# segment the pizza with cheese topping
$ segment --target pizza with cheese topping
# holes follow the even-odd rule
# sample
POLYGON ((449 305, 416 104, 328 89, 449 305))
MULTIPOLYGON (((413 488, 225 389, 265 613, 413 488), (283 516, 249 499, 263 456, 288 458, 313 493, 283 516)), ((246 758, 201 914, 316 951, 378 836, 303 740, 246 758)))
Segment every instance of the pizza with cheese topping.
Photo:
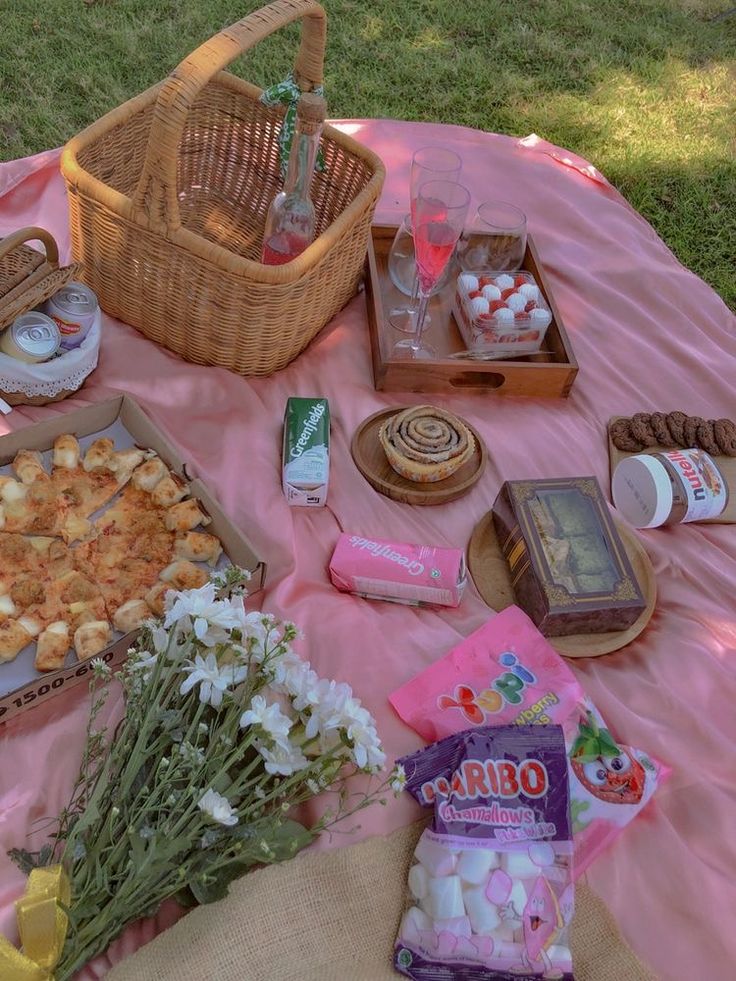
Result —
POLYGON ((0 662, 12 660, 33 640, 36 644, 35 668, 40 672, 60 669, 72 644, 80 660, 95 656, 111 642, 113 628, 126 632, 138 628, 145 619, 162 613, 167 590, 197 588, 206 582, 210 574, 194 561, 215 565, 223 549, 217 537, 200 530, 210 521, 198 500, 189 497, 188 485, 153 452, 135 448, 115 451, 112 439, 95 439, 83 456, 77 438, 67 433, 55 439, 51 473, 46 472, 39 452, 20 450, 12 464, 15 477, 0 476, 0 662))

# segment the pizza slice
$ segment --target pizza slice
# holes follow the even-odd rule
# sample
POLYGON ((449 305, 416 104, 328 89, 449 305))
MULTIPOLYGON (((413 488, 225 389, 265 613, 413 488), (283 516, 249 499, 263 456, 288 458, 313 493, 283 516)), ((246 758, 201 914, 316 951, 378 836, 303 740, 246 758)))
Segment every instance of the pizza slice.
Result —
POLYGON ((119 610, 132 600, 142 600, 157 580, 161 571, 171 562, 175 534, 165 527, 165 509, 156 505, 149 493, 130 483, 96 523, 96 538, 80 545, 75 551, 76 567, 98 585, 105 602, 108 618, 114 620, 119 610))

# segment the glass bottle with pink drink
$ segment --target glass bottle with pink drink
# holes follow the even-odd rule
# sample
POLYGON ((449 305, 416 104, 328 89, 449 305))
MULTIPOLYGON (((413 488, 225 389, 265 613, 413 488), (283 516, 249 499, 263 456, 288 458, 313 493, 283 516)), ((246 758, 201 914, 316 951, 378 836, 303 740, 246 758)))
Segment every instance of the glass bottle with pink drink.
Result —
POLYGON ((311 244, 315 236, 315 209, 309 193, 326 112, 326 104, 323 98, 312 93, 304 93, 300 98, 297 107, 295 131, 289 157, 284 189, 277 194, 270 206, 265 225, 262 264, 279 265, 292 261, 311 244))

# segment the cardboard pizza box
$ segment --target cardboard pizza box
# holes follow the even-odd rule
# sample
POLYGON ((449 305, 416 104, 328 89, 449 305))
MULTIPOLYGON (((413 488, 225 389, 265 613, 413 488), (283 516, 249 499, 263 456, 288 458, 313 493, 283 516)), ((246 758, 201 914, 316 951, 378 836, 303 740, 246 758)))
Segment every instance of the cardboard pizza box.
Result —
MULTIPOLYGON (((50 470, 50 452, 57 436, 67 433, 75 434, 84 450, 94 440, 104 436, 114 439, 116 450, 134 446, 153 449, 172 470, 189 484, 191 495, 197 498, 211 519, 206 529, 220 539, 226 560, 251 572, 250 594, 259 591, 265 583, 266 565, 243 532, 233 524, 205 483, 198 478, 194 462, 182 459, 174 447, 132 397, 123 394, 92 406, 76 409, 0 437, 0 473, 10 473, 8 466, 20 449, 40 450, 46 466, 50 470)), ((17 715, 89 679, 91 668, 89 662, 78 662, 73 650, 68 653, 66 665, 57 671, 41 673, 34 669, 35 642, 22 651, 14 661, 0 663, 0 724, 17 715)), ((121 636, 118 632, 112 643, 99 655, 113 671, 123 663, 127 651, 137 635, 136 631, 121 636)))

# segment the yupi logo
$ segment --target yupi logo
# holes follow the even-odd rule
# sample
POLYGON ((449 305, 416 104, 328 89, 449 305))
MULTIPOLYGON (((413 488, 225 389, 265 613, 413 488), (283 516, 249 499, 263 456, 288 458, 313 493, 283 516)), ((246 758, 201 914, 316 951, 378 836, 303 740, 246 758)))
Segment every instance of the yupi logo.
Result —
POLYGON ((486 714, 495 714, 502 710, 505 704, 520 705, 523 700, 524 689, 537 681, 536 676, 521 664, 514 652, 506 651, 499 655, 498 662, 506 670, 491 682, 490 686, 477 694, 472 687, 465 685, 457 685, 453 696, 445 694, 438 696, 437 705, 442 710, 458 708, 470 724, 481 725, 485 720, 486 714))

